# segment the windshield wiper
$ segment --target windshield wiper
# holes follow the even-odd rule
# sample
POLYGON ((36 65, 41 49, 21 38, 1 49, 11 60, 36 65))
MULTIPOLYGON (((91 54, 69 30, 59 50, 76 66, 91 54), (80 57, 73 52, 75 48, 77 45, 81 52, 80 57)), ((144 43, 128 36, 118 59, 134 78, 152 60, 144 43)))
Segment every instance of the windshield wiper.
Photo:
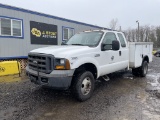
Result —
POLYGON ((85 46, 83 44, 70 44, 73 45, 78 45, 85 46))

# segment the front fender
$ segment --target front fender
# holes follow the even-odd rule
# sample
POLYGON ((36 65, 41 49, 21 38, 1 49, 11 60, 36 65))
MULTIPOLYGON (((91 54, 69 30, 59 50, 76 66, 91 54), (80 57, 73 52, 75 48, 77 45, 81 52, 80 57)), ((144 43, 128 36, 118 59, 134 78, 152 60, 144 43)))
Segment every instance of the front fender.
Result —
POLYGON ((95 65, 97 69, 97 79, 99 76, 99 66, 98 62, 94 59, 90 57, 84 57, 86 58, 81 58, 74 60, 73 59, 70 63, 71 65, 71 69, 75 69, 79 67, 84 64, 89 63, 91 63, 95 65))

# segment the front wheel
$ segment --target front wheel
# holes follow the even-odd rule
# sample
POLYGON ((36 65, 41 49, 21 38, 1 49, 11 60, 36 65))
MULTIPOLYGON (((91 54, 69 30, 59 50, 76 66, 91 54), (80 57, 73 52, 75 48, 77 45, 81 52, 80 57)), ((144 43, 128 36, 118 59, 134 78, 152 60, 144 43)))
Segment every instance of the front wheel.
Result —
POLYGON ((87 71, 80 73, 75 76, 73 80, 74 80, 73 83, 74 81, 72 88, 73 88, 72 90, 76 98, 80 101, 84 101, 88 99, 92 96, 94 90, 95 82, 94 77, 92 73, 88 71, 87 71))

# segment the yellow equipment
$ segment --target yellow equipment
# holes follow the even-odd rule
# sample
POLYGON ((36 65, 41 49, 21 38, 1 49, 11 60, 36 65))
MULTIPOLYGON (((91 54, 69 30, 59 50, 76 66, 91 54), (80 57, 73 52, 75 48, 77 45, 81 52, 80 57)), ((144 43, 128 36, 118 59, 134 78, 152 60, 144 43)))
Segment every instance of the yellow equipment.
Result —
POLYGON ((153 50, 152 52, 153 56, 157 51, 155 50, 153 50))
POLYGON ((20 74, 20 63, 16 61, 3 61, 5 62, 0 62, 0 76, 8 75, 15 74, 20 74))

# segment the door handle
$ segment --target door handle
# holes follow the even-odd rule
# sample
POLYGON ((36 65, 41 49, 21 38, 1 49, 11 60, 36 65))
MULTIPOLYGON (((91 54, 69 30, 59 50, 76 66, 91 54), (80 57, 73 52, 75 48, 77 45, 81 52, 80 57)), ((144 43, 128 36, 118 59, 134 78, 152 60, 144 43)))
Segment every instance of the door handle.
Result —
POLYGON ((111 59, 112 61, 114 58, 114 56, 112 56, 111 59))
POLYGON ((121 56, 122 52, 120 50, 119 52, 119 56, 121 56))

